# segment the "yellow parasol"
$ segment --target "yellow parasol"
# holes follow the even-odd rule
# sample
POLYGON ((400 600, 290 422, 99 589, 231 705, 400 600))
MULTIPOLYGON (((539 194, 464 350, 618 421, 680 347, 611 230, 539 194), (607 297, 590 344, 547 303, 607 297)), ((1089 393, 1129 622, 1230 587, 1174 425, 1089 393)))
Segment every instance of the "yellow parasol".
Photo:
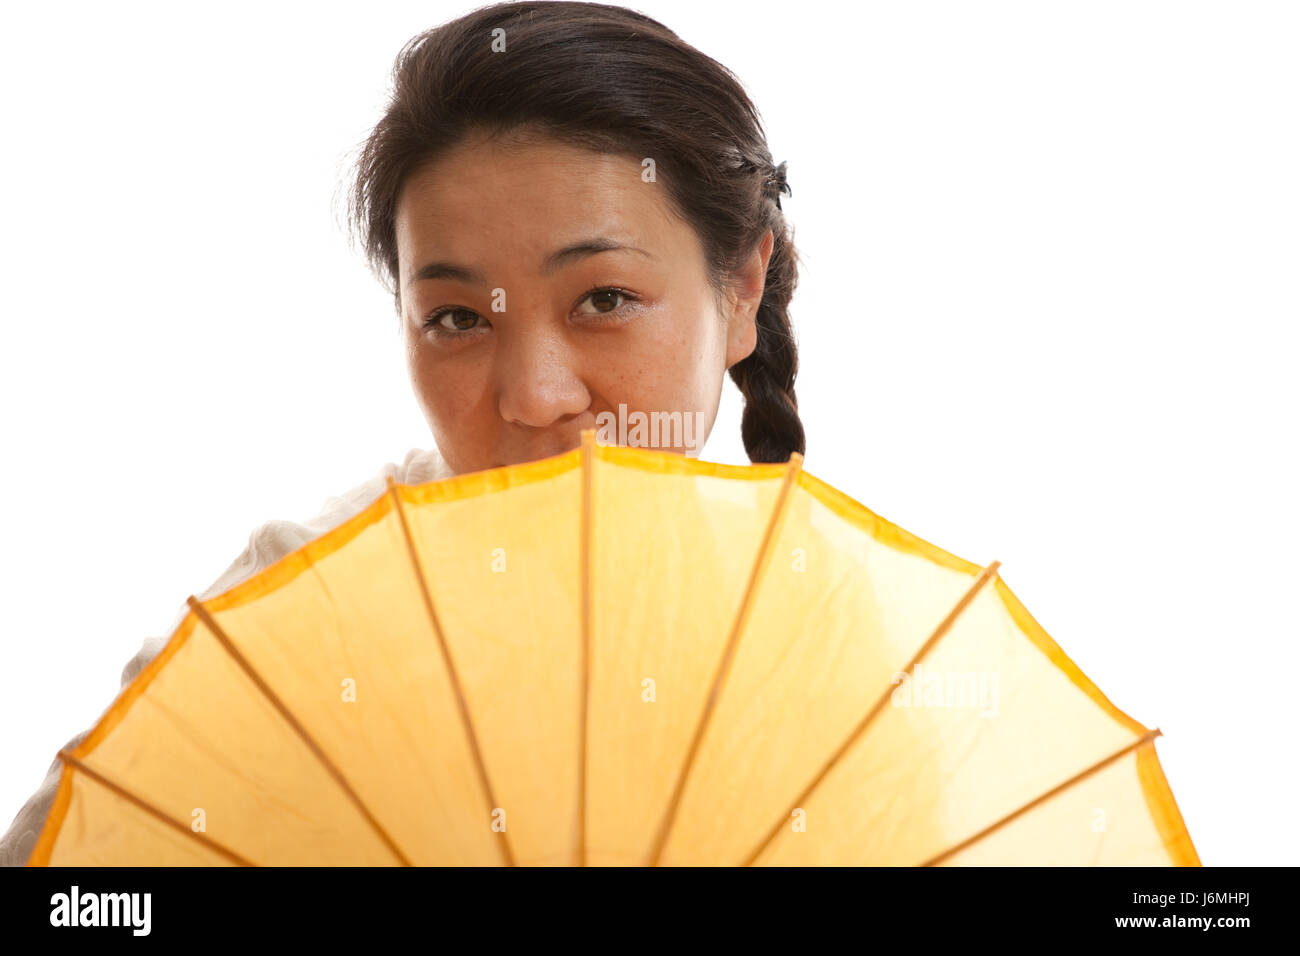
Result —
POLYGON ((418 485, 393 484, 361 513, 225 593, 192 607, 161 652, 120 695, 65 763, 58 793, 28 865, 673 865, 938 864, 1199 865, 1146 727, 1117 709, 1051 640, 997 575, 998 561, 982 569, 900 529, 804 470, 798 453, 787 464, 721 465, 662 451, 599 444, 588 429, 579 448, 555 457, 418 485))

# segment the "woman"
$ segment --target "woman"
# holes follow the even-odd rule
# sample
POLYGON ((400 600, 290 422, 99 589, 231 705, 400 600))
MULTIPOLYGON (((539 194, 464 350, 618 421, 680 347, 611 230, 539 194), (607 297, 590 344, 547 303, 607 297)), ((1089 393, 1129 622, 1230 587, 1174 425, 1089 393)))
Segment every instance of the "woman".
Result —
MULTIPOLYGON (((253 531, 246 549, 199 599, 220 594, 360 511, 384 491, 386 478, 415 483, 556 455, 578 446, 581 429, 595 427, 609 441, 613 424, 636 416, 676 416, 700 426, 645 436, 633 430, 629 442, 697 454, 714 423, 726 372, 746 399, 741 434, 751 462, 783 462, 806 449, 794 389, 798 358, 787 310, 797 279, 796 254, 778 196, 787 192, 784 163, 774 167, 755 108, 732 73, 648 17, 622 8, 591 3, 525 2, 490 5, 412 39, 396 59, 392 101, 361 150, 351 197, 351 221, 372 270, 393 295, 414 391, 433 434, 437 449, 414 449, 304 522, 271 521, 253 531)), ((31 853, 57 788, 62 763, 57 758, 0 843, 0 863, 22 865, 31 853)), ((167 637, 150 637, 122 672, 124 688, 164 646, 167 637)), ((190 609, 183 604, 170 634, 190 609)), ((65 744, 75 748, 90 729, 65 744)))

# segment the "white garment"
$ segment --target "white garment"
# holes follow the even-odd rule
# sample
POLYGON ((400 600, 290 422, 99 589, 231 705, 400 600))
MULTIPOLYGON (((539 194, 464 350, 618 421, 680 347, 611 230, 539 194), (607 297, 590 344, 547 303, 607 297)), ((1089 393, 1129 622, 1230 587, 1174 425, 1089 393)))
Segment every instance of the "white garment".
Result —
MULTIPOLYGON (((195 596, 200 600, 207 600, 230 589, 276 561, 356 515, 386 491, 386 478, 391 475, 397 483, 414 484, 451 477, 452 472, 437 449, 415 449, 408 452, 402 465, 387 463, 371 478, 342 495, 326 499, 318 515, 300 523, 283 520, 271 520, 254 529, 245 550, 207 590, 195 596)), ((0 866, 25 866, 43 826, 56 793, 62 769, 62 761, 56 756, 41 786, 18 812, 8 831, 0 841, 0 866)), ((123 690, 160 651, 189 612, 188 603, 183 603, 175 621, 164 636, 146 638, 141 648, 126 665, 122 673, 121 686, 123 690)), ((73 749, 82 742, 94 725, 65 743, 64 749, 73 749)))

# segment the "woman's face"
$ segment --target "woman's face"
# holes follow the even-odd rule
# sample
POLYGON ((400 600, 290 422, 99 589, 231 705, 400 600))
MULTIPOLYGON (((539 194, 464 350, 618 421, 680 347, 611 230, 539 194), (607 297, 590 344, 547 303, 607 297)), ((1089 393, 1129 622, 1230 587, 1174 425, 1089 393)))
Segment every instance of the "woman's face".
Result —
POLYGON ((642 180, 642 165, 634 158, 584 151, 550 139, 503 141, 477 135, 408 179, 396 209, 401 318, 413 388, 443 457, 457 474, 558 455, 579 445, 581 429, 596 427, 601 441, 616 442, 620 420, 629 428, 624 442, 697 455, 713 425, 727 368, 750 355, 772 238, 768 233, 720 306, 707 280, 704 252, 692 228, 672 216, 662 185, 642 180), (636 430, 637 414, 677 413, 678 428, 636 430))

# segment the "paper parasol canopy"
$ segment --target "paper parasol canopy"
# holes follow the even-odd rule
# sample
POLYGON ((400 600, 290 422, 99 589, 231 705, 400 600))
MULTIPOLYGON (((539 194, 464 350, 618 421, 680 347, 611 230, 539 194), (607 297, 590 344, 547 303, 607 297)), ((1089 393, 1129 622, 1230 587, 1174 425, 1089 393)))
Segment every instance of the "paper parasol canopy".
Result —
POLYGON ((578 449, 547 459, 416 485, 393 484, 362 512, 233 588, 192 608, 159 654, 121 693, 81 744, 67 754, 55 801, 28 865, 1020 865, 1195 865, 1200 864, 1158 760, 1152 731, 1114 706, 1046 634, 997 575, 905 532, 804 470, 798 453, 787 464, 724 465, 657 450, 598 444, 589 429, 578 449))

